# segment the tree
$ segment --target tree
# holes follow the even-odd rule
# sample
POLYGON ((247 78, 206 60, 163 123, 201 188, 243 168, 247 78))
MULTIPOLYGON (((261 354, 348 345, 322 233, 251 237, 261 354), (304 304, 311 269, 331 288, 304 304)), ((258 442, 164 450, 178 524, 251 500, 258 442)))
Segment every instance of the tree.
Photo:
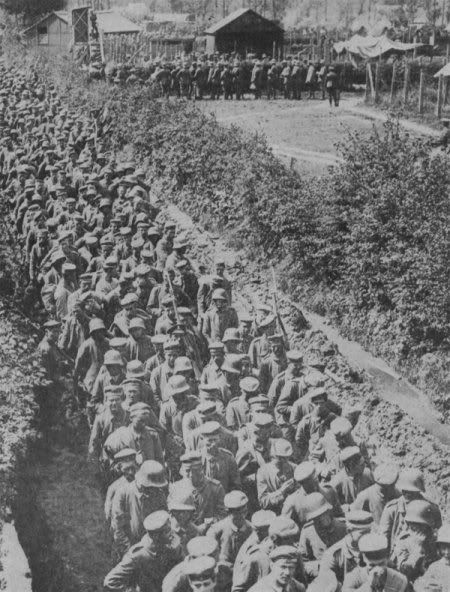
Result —
POLYGON ((28 21, 37 17, 55 10, 60 10, 65 7, 63 0, 0 0, 0 7, 10 14, 23 15, 24 20, 28 21))

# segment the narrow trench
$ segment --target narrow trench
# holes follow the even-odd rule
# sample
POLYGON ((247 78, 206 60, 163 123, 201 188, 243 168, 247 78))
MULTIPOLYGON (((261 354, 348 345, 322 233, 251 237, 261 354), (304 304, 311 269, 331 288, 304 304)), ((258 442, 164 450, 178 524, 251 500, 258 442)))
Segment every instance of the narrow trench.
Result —
POLYGON ((67 398, 62 396, 57 414, 53 408, 50 419, 45 398, 49 393, 37 392, 37 398, 40 402, 40 437, 19 468, 18 501, 14 512, 17 531, 31 568, 33 592, 101 592, 103 576, 110 568, 109 542, 103 519, 103 496, 94 468, 87 460, 86 455, 89 432, 84 418, 75 412, 68 411, 67 398))

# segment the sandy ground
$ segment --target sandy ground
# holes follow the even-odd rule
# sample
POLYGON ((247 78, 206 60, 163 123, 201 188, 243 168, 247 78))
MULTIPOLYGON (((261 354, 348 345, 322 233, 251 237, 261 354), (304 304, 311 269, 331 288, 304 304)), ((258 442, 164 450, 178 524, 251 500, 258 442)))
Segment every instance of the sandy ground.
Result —
MULTIPOLYGON (((301 173, 320 174, 327 172, 329 166, 340 163, 340 156, 337 144, 344 139, 349 131, 368 134, 374 125, 380 126, 387 116, 385 112, 367 108, 363 105, 363 95, 343 94, 339 108, 330 109, 328 101, 317 100, 288 101, 281 99, 268 101, 264 99, 256 101, 250 97, 242 101, 206 101, 196 103, 205 112, 214 113, 219 121, 225 125, 237 125, 249 131, 264 134, 275 153, 287 164, 301 173)), ((410 133, 431 135, 436 132, 425 126, 411 121, 403 121, 403 125, 410 133)))

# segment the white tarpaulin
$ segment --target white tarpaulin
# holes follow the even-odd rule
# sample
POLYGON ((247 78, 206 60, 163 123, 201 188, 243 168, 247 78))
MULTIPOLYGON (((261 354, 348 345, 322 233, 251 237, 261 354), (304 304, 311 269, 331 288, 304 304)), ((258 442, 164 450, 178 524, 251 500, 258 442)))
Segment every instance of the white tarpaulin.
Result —
POLYGON ((450 63, 448 63, 440 70, 433 76, 436 78, 437 78, 441 76, 445 77, 449 77, 450 75, 450 63))
POLYGON ((411 50, 422 45, 421 43, 404 43, 397 41, 393 41, 384 35, 379 37, 354 35, 352 38, 347 41, 334 43, 334 50, 339 54, 344 51, 361 56, 366 59, 376 58, 385 53, 392 50, 403 51, 411 50))

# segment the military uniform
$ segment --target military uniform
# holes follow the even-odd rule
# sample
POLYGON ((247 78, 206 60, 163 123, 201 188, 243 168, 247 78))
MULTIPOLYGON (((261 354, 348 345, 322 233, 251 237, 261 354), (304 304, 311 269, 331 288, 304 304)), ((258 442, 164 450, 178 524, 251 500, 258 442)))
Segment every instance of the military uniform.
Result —
POLYGON ((321 529, 311 521, 307 522, 303 527, 300 534, 299 549, 302 556, 305 572, 311 579, 317 577, 321 559, 326 550, 345 537, 346 533, 346 526, 344 521, 333 519, 332 527, 321 529))
POLYGON ((244 396, 239 396, 230 400, 226 408, 225 418, 227 427, 233 430, 238 430, 250 421, 250 407, 246 397, 244 396))
POLYGON ((220 342, 227 328, 237 328, 239 324, 237 313, 234 308, 229 307, 224 310, 220 311, 215 308, 208 309, 203 318, 202 328, 202 332, 210 342, 220 342))
POLYGON ((208 454, 204 448, 202 452, 202 465, 206 476, 211 479, 219 481, 222 485, 226 493, 233 490, 237 490, 241 488, 241 483, 240 474, 233 453, 223 448, 219 448, 215 454, 208 454))
MULTIPOLYGON (((386 505, 381 516, 379 527, 380 533, 386 536, 389 542, 392 543, 397 537, 399 533, 405 529, 405 518, 407 506, 406 500, 402 495, 400 497, 389 502, 386 505)), ((442 523, 440 511, 438 507, 433 503, 435 522, 435 528, 439 528, 442 523)), ((425 496, 420 496, 427 501, 425 496)))
MULTIPOLYGON (((294 520, 301 529, 307 521, 306 515, 307 513, 307 506, 306 493, 301 486, 299 489, 287 497, 283 505, 282 514, 294 520)), ((316 491, 322 494, 324 497, 333 508, 333 516, 339 518, 343 516, 343 512, 339 500, 335 491, 329 484, 321 484, 317 486, 316 491)))
MULTIPOLYGON (((387 578, 383 588, 379 592, 414 592, 412 585, 408 583, 408 581, 406 577, 393 569, 387 568, 387 578)), ((368 579, 367 569, 358 567, 346 575, 341 592, 349 592, 352 590, 357 590, 361 591, 365 589, 364 586, 368 579)))
POLYGON ((212 523, 224 517, 225 513, 225 509, 223 503, 225 492, 219 481, 211 479, 205 477, 203 484, 198 488, 193 487, 190 481, 186 479, 182 479, 171 484, 169 492, 170 497, 176 498, 189 495, 193 500, 196 508, 193 523, 199 526, 206 530, 207 524, 212 523))
POLYGON ((267 394, 271 385, 276 376, 285 371, 287 367, 287 361, 286 356, 278 357, 271 353, 268 357, 262 359, 259 370, 260 389, 262 393, 267 394))
POLYGON ((150 496, 143 495, 139 490, 135 480, 126 484, 123 488, 118 488, 112 500, 111 515, 111 527, 115 543, 120 554, 123 555, 130 547, 138 542, 145 535, 144 523, 144 519, 153 512, 167 509, 166 491, 154 487, 150 496))
POLYGON ((235 565, 235 560, 242 545, 253 532, 252 524, 246 520, 239 530, 233 523, 231 517, 227 517, 211 526, 208 532, 208 536, 214 537, 219 544, 219 560, 231 566, 235 565))
POLYGON ((350 544, 346 536, 325 551, 320 562, 319 577, 329 583, 335 581, 337 590, 339 584, 342 584, 348 573, 350 573, 359 566, 363 564, 363 559, 361 554, 358 549, 354 549, 350 544))
POLYGON ((273 461, 267 463, 258 469, 256 479, 259 505, 262 509, 271 510, 276 513, 280 513, 287 494, 281 490, 282 485, 288 481, 293 479, 295 465, 288 462, 284 464, 282 469, 278 468, 273 461))
POLYGON ((341 504, 352 504, 360 492, 373 484, 373 479, 369 469, 365 468, 361 474, 351 475, 344 469, 343 469, 332 478, 331 485, 335 490, 341 504))
POLYGON ((379 524, 381 519, 382 514, 385 507, 390 501, 396 500, 399 496, 398 492, 392 488, 391 492, 388 494, 376 483, 361 491, 358 495, 352 505, 352 509, 369 511, 373 516, 375 524, 379 524))
POLYGON ((178 537, 175 536, 171 544, 160 548, 156 547, 149 535, 145 534, 140 542, 132 546, 120 562, 109 572, 104 581, 105 588, 109 591, 120 591, 138 585, 140 592, 154 592, 161 589, 162 583, 166 572, 183 560, 183 555, 178 537))
POLYGON ((141 432, 136 432, 131 425, 120 427, 113 432, 107 439, 104 446, 105 453, 111 460, 117 452, 124 448, 130 448, 136 450, 143 460, 155 460, 164 464, 164 457, 160 439, 157 431, 149 427, 145 426, 141 432))

